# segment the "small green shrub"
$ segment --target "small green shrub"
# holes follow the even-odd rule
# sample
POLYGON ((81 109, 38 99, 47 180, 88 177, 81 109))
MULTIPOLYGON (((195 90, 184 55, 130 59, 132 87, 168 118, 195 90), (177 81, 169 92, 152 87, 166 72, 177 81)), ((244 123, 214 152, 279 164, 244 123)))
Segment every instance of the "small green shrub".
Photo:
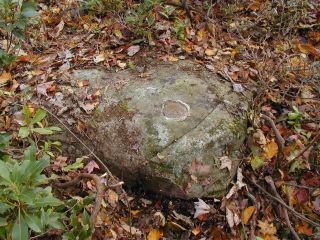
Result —
POLYGON ((55 208, 61 205, 61 201, 53 196, 51 187, 44 185, 48 184, 48 178, 42 173, 44 169, 49 163, 49 158, 47 155, 37 160, 36 149, 34 145, 29 146, 24 153, 23 159, 19 162, 9 155, 4 153, 4 149, 9 143, 11 136, 7 133, 0 135, 0 222, 0 239, 25 240, 29 239, 31 230, 35 233, 41 234, 51 229, 63 229, 64 227, 60 221, 64 216, 62 213, 55 211, 55 208))
POLYGON ((14 61, 15 57, 14 51, 19 47, 20 40, 25 40, 27 27, 32 23, 34 17, 38 15, 38 13, 36 10, 37 5, 36 5, 35 1, 15 0, 0 0, 0 36, 3 35, 6 41, 6 46, 3 46, 4 49, 0 50, 0 66, 5 66, 9 65, 14 61))
POLYGON ((97 15, 104 14, 111 12, 121 12, 124 8, 124 2, 126 1, 120 0, 79 0, 81 8, 94 14, 99 14, 97 15))
POLYGON ((26 126, 21 127, 19 130, 19 135, 21 138, 25 138, 32 134, 48 135, 54 134, 56 132, 61 131, 61 129, 57 127, 50 127, 44 126, 41 122, 46 116, 46 111, 42 109, 37 110, 37 111, 33 117, 32 119, 29 107, 25 105, 24 107, 23 105, 24 120, 26 124, 26 126))
POLYGON ((67 207, 71 209, 70 222, 70 230, 65 232, 63 235, 63 239, 65 240, 69 240, 78 239, 83 240, 90 239, 91 236, 93 232, 93 230, 90 225, 90 216, 86 210, 85 207, 94 202, 95 197, 94 195, 90 195, 82 199, 78 197, 73 199, 68 200, 66 203, 67 207), (80 219, 81 217, 82 221, 78 219, 80 219))

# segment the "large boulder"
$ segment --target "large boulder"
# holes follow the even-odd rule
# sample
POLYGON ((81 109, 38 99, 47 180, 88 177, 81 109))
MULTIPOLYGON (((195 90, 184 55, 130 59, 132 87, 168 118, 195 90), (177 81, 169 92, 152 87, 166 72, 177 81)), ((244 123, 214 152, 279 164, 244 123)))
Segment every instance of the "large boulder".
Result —
POLYGON ((180 61, 175 63, 150 64, 145 72, 141 74, 136 71, 126 70, 113 73, 94 69, 74 71, 73 78, 77 80, 90 80, 90 89, 100 89, 101 93, 100 103, 86 122, 88 129, 87 134, 92 140, 94 149, 116 175, 131 184, 139 183, 147 190, 175 197, 185 198, 217 196, 223 193, 234 176, 241 158, 240 149, 244 140, 247 126, 245 115, 248 105, 243 93, 234 92, 231 84, 212 73, 190 61, 180 61))

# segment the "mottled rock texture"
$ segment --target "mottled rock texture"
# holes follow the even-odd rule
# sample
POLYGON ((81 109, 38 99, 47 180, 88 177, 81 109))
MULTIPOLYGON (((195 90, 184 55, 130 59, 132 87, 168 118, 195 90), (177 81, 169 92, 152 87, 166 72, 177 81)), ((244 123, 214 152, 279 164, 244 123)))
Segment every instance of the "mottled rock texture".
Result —
POLYGON ((218 196, 222 194, 234 176, 241 157, 240 150, 246 134, 246 112, 248 105, 245 95, 233 92, 231 84, 200 66, 190 61, 181 61, 174 63, 149 64, 143 74, 129 70, 120 71, 115 73, 93 69, 85 70, 75 70, 73 79, 90 81, 89 89, 100 89, 101 93, 100 103, 87 119, 88 134, 92 140, 94 149, 116 175, 131 184, 140 183, 145 189, 175 197, 185 198, 218 196), (231 161, 231 171, 227 168, 220 169, 222 159, 226 155, 231 161))

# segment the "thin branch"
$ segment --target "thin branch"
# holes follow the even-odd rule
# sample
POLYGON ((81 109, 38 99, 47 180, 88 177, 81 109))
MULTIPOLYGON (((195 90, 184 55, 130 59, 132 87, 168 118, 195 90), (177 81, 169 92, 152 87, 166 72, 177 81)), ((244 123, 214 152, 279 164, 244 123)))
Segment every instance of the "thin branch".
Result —
POLYGON ((320 227, 320 224, 309 219, 303 215, 296 211, 284 202, 283 200, 276 197, 271 194, 258 184, 249 178, 247 176, 246 178, 249 182, 255 186, 262 192, 268 196, 268 197, 277 202, 285 207, 297 217, 302 220, 316 227, 320 227))
POLYGON ((313 147, 313 144, 317 142, 320 138, 320 133, 319 131, 316 135, 308 145, 298 154, 295 158, 290 161, 291 162, 297 159, 303 155, 312 145, 313 147))
POLYGON ((277 160, 280 161, 283 159, 284 155, 284 142, 285 142, 276 126, 274 122, 271 118, 266 115, 262 114, 261 116, 267 123, 272 129, 275 134, 277 144, 279 149, 278 153, 278 157, 277 160))
MULTIPOLYGON (((286 222, 288 227, 289 227, 290 231, 296 240, 301 240, 300 238, 292 226, 292 225, 289 218, 287 209, 286 208, 282 208, 284 212, 286 222)), ((270 186, 272 190, 277 197, 277 198, 282 199, 276 188, 273 180, 270 176, 266 176, 265 179, 265 180, 270 186)))
POLYGON ((97 191, 95 199, 95 203, 91 214, 90 220, 90 224, 93 229, 96 222, 96 219, 101 207, 101 205, 105 191, 105 187, 103 183, 101 182, 101 178, 98 176, 94 174, 84 173, 80 173, 77 177, 67 182, 62 183, 58 181, 53 181, 53 184, 61 188, 66 188, 75 185, 81 181, 82 179, 87 178, 94 180, 96 187, 97 191))
POLYGON ((101 167, 102 165, 103 170, 107 172, 109 176, 109 177, 113 177, 111 178, 116 179, 106 165, 89 147, 78 137, 76 135, 72 130, 61 121, 61 119, 49 110, 43 106, 40 107, 46 111, 58 121, 74 138, 90 152, 98 162, 101 167))

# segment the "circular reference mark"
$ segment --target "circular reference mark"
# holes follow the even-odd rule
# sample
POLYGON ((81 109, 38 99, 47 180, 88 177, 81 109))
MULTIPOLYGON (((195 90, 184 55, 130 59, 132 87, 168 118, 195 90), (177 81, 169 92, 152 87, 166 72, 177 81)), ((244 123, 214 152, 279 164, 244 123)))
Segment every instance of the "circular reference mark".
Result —
POLYGON ((165 101, 162 108, 162 112, 165 117, 169 120, 182 121, 186 119, 189 115, 190 111, 190 106, 185 103, 179 100, 168 100, 166 101, 165 101))

